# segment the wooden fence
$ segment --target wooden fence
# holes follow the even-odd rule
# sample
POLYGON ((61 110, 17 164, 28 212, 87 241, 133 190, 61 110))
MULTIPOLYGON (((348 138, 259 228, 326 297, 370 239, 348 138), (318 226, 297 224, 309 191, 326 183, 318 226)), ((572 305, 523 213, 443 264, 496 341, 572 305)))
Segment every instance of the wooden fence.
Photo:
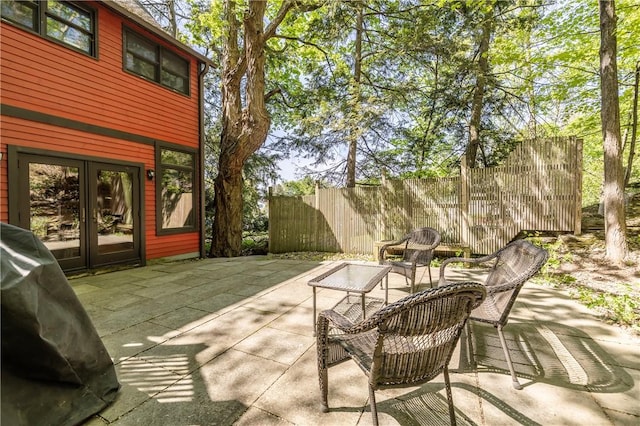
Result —
POLYGON ((468 169, 463 163, 459 177, 403 180, 383 179, 382 185, 369 187, 316 189, 315 195, 291 197, 278 195, 275 188, 270 188, 269 205, 269 252, 276 253, 302 251, 318 251, 356 253, 371 253, 377 241, 399 238, 414 228, 429 226, 438 230, 442 236, 443 246, 483 254, 491 253, 509 242, 522 231, 564 231, 579 234, 581 230, 582 158, 582 141, 573 137, 527 141, 517 146, 500 167, 468 169))

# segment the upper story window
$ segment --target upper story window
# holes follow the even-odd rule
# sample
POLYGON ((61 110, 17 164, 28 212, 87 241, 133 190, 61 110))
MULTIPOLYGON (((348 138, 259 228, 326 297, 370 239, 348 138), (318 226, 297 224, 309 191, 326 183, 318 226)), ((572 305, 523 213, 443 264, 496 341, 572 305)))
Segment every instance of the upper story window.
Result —
POLYGON ((34 32, 44 37, 92 56, 96 57, 96 16, 93 10, 72 2, 52 0, 41 1, 25 0, 0 0, 2 18, 12 23, 34 32))
POLYGON ((174 90, 187 95, 189 94, 189 83, 190 67, 189 61, 152 41, 130 31, 125 29, 124 36, 124 68, 130 72, 174 90))

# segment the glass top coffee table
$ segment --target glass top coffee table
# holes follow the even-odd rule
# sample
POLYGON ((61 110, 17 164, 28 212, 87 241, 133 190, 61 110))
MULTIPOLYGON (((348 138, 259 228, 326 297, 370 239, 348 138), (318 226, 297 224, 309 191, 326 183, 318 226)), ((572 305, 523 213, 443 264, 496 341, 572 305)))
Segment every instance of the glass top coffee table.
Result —
POLYGON ((348 293, 359 293, 361 296, 361 305, 363 320, 366 315, 367 309, 366 310, 365 294, 369 292, 379 283, 385 278, 385 296, 384 303, 388 303, 388 274, 391 270, 391 266, 343 263, 321 275, 309 281, 308 285, 313 287, 313 313, 314 331, 315 333, 316 309, 316 288, 322 288, 345 291, 348 293))

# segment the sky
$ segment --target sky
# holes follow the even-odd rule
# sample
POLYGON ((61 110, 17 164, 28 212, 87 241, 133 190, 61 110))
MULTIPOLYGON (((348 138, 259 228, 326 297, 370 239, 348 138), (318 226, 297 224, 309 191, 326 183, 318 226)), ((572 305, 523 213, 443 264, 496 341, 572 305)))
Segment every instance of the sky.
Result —
POLYGON ((279 162, 278 165, 280 169, 279 175, 279 179, 281 182, 288 181, 299 180, 295 175, 297 171, 297 166, 294 159, 286 159, 279 162))
POLYGON ((307 159, 303 159, 295 156, 290 157, 292 158, 282 160, 278 162, 278 167, 280 168, 279 177, 279 182, 301 180, 304 176, 301 168, 310 165, 311 161, 307 159))

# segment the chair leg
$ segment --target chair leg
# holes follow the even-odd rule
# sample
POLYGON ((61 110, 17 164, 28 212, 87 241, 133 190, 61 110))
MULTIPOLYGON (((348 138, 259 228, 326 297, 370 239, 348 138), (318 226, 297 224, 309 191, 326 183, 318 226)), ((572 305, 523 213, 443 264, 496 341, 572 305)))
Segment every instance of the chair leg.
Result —
POLYGON ((427 267, 429 273, 430 287, 433 288, 433 284, 431 272, 430 268, 430 264, 428 264, 427 267))
POLYGON ((316 333, 316 339, 317 361, 319 385, 321 400, 321 412, 328 412, 328 360, 330 350, 328 340, 328 320, 320 315, 317 322, 316 333))
POLYGON ((513 387, 517 390, 521 390, 522 386, 519 382, 514 369, 508 348, 506 344, 506 340, 503 333, 502 326, 498 324, 497 329, 501 343, 505 356, 510 372, 512 379, 512 383, 513 387))
POLYGON ((466 324, 466 330, 468 357, 469 363, 471 367, 475 369, 477 367, 474 350, 473 343, 473 334, 471 322, 469 319, 466 324))
POLYGON ((329 411, 328 404, 328 379, 327 368, 322 368, 324 367, 319 366, 319 380, 321 399, 321 410, 324 414, 329 411))
POLYGON ((370 384, 369 387, 369 394, 371 410, 372 414, 373 424, 374 426, 378 426, 378 416, 376 403, 375 396, 375 392, 372 386, 370 384))
POLYGON ((447 398, 449 409, 450 420, 452 426, 456 426, 455 410, 454 408, 451 387, 449 377, 448 367, 446 365, 443 372, 444 375, 447 398))

